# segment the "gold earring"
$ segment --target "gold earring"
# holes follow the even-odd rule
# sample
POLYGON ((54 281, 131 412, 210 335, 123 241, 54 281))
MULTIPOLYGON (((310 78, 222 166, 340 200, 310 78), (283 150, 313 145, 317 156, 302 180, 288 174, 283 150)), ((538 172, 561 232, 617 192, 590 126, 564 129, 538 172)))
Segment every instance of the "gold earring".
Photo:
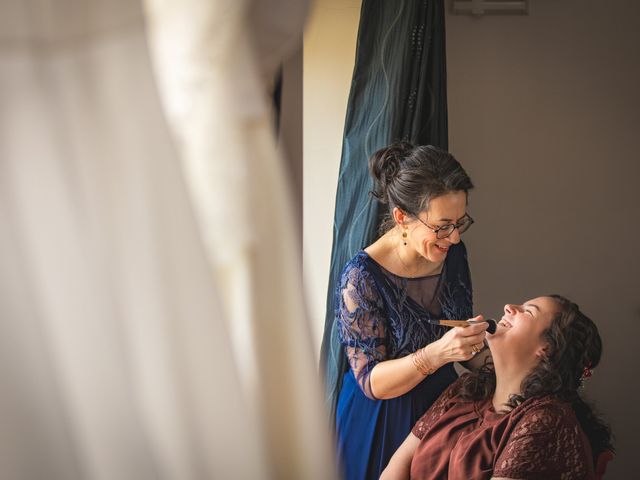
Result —
POLYGON ((402 234, 403 240, 403 245, 406 246, 407 244, 407 240, 406 242, 407 237, 407 233, 406 229, 405 229, 402 234))

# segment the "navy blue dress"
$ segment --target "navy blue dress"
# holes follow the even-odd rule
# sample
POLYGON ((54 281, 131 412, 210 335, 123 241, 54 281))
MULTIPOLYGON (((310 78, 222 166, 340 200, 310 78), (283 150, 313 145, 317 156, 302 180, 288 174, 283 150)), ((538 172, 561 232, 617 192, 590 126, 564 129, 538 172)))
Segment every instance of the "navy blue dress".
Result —
POLYGON ((338 458, 346 480, 377 479, 394 453, 410 432, 415 423, 439 396, 457 377, 453 364, 446 364, 404 395, 388 400, 377 400, 370 389, 369 375, 374 366, 381 361, 403 357, 440 338, 447 329, 426 322, 431 318, 464 319, 472 317, 472 291, 466 251, 463 243, 450 247, 442 272, 438 275, 409 279, 392 274, 377 263, 364 251, 359 252, 344 268, 336 294, 336 319, 340 341, 344 348, 350 367, 343 377, 336 410, 336 431, 338 439, 338 458))

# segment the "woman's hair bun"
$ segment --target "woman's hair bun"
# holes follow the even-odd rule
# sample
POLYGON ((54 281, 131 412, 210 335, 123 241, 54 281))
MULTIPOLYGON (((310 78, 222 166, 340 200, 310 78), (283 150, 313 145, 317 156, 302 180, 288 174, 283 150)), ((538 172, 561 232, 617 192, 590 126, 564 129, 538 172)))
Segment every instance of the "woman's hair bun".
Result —
POLYGON ((377 199, 383 203, 388 203, 387 193, 388 187, 398 175, 401 169, 401 164, 404 159, 412 153, 414 146, 406 142, 397 142, 376 151, 369 159, 369 169, 376 185, 372 193, 377 199))

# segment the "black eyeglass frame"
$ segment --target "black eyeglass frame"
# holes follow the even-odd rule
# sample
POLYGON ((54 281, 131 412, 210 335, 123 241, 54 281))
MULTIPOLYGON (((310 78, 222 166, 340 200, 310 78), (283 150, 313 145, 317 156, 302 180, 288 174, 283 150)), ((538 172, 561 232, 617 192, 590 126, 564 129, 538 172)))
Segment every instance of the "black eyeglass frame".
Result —
POLYGON ((436 227, 430 225, 420 219, 418 215, 414 215, 415 218, 431 230, 436 234, 436 238, 441 239, 447 238, 453 233, 455 229, 458 229, 460 236, 469 229, 474 222, 474 220, 467 212, 462 218, 464 221, 453 224, 448 224, 436 227), (440 232, 443 230, 450 230, 445 236, 440 236, 440 232), (462 231, 461 227, 465 227, 462 231))

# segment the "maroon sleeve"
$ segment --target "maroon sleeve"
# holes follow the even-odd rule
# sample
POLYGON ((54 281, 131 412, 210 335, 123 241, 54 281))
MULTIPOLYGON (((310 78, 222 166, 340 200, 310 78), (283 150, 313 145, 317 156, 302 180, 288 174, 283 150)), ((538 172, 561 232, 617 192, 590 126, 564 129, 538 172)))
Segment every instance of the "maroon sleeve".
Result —
POLYGON ((441 418, 447 411, 450 407, 459 390, 461 379, 458 379, 449 386, 440 396, 421 418, 417 421, 412 430, 412 433, 417 437, 422 440, 426 434, 431 428, 437 420, 441 418))
POLYGON ((498 477, 536 479, 561 478, 567 480, 590 479, 593 474, 590 465, 592 461, 584 442, 584 436, 570 407, 559 402, 542 404, 532 408, 524 414, 512 431, 505 447, 500 455, 496 459, 493 476, 498 477))

